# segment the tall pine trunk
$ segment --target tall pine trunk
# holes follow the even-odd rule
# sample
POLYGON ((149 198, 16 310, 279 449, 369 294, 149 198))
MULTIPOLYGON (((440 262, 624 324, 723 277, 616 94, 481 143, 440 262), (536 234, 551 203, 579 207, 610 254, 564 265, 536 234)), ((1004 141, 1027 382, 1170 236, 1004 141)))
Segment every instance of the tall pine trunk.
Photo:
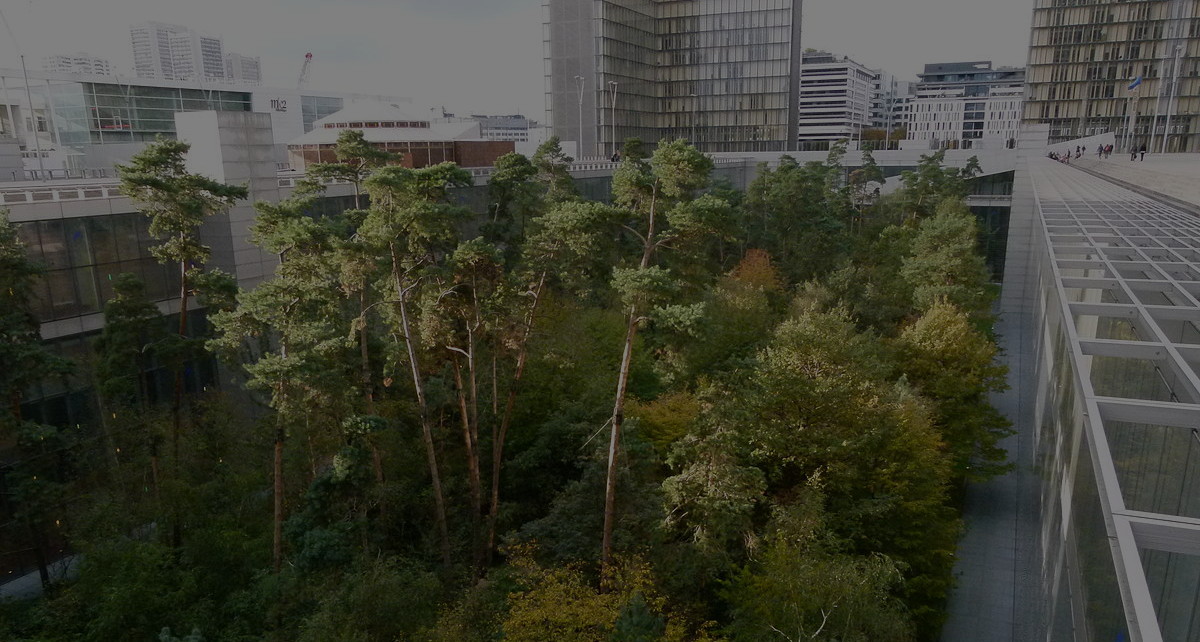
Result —
POLYGON ((621 434, 624 417, 623 413, 628 379, 632 358, 632 350, 637 328, 637 306, 631 306, 628 315, 627 328, 618 379, 613 412, 611 420, 611 429, 606 478, 601 562, 602 574, 602 581, 607 582, 610 578, 612 555, 612 537, 615 518, 615 506, 617 471, 621 434))
POLYGON ((509 387, 503 412, 498 426, 494 428, 492 438, 492 464, 491 493, 488 520, 487 551, 487 561, 490 565, 495 546, 500 498, 500 483, 505 441, 510 425, 520 384, 527 361, 528 352, 527 348, 532 332, 534 318, 542 293, 547 274, 544 270, 540 275, 537 285, 533 290, 532 300, 525 316, 521 339, 519 343, 515 369, 509 387))
MULTIPOLYGON (((369 337, 367 318, 367 310, 368 306, 366 301, 368 280, 365 276, 359 294, 360 315, 359 320, 360 376, 367 413, 371 415, 376 414, 372 375, 370 364, 369 337)), ((373 436, 369 436, 367 440, 372 454, 372 461, 376 482, 381 485, 384 481, 384 475, 381 452, 373 436)), ((356 194, 356 208, 357 206, 357 192, 356 194)))
MULTIPOLYGON (((172 406, 172 457, 174 473, 177 480, 182 480, 182 463, 180 457, 180 438, 182 430, 182 404, 183 400, 185 361, 180 361, 177 365, 174 380, 172 406)), ((181 343, 187 339, 187 317, 189 292, 187 274, 187 261, 180 261, 180 306, 178 332, 181 343)), ((172 501, 172 545, 177 548, 182 545, 182 530, 177 501, 172 501)), ((186 240, 185 233, 180 233, 181 243, 186 240)))
POLYGON ((435 505, 435 517, 439 534, 441 551, 444 565, 449 567, 451 563, 451 549, 447 524, 445 505, 429 414, 423 379, 420 368, 416 340, 412 334, 407 305, 407 291, 405 287, 405 278, 400 269, 398 257, 394 243, 388 244, 391 252, 393 277, 397 294, 402 326, 402 332, 411 366, 411 371, 418 403, 423 442, 425 446, 435 505))
MULTIPOLYGON (((615 523, 617 470, 620 451, 620 443, 624 417, 623 413, 638 321, 638 307, 635 303, 630 306, 612 417, 605 490, 604 517, 602 536, 601 565, 601 577, 602 587, 607 587, 612 578, 612 536, 615 523)), ((639 269, 644 270, 650 266, 656 244, 656 229, 655 212, 658 186, 656 182, 652 188, 647 230, 639 269)))
POLYGON ((456 388, 463 432, 463 436, 468 468, 468 485, 472 509, 471 522, 471 536, 474 564, 477 570, 482 567, 482 549, 480 543, 480 526, 482 506, 482 495, 477 438, 469 406, 469 401, 462 374, 462 368, 456 356, 453 364, 456 388))
POLYGON ((283 466, 284 444, 284 429, 282 425, 282 417, 278 417, 275 432, 273 460, 273 568, 276 575, 281 571, 283 556, 283 537, 282 533, 284 518, 284 487, 283 466))

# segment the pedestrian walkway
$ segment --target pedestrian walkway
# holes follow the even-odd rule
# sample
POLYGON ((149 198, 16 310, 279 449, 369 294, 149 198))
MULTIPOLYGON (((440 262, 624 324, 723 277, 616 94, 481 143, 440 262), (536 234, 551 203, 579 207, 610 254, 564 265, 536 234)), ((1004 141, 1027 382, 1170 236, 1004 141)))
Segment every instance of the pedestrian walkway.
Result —
POLYGON ((1159 194, 1200 207, 1200 161, 1195 154, 1175 154, 1157 155, 1148 153, 1144 160, 1130 161, 1128 155, 1115 153, 1109 158, 1103 160, 1086 156, 1071 162, 1077 167, 1110 177, 1130 187, 1159 194))

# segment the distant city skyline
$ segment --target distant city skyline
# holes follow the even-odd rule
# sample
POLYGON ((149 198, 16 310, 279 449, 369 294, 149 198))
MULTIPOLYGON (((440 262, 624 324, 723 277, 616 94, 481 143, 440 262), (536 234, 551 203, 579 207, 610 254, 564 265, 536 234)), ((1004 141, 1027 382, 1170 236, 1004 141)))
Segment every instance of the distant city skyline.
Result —
MULTIPOLYGON (((294 87, 307 51, 315 55, 308 87, 409 96, 421 104, 442 106, 455 113, 521 113, 540 120, 544 113, 541 0, 205 0, 88 0, 0 0, 0 8, 11 25, 18 43, 0 43, 0 67, 17 67, 17 44, 33 66, 45 56, 84 50, 111 60, 115 72, 133 76, 133 58, 128 36, 130 25, 148 20, 177 24, 223 37, 228 49, 261 58, 264 85, 294 87)), ((926 63, 990 59, 997 65, 1025 65, 1032 3, 1001 3, 990 0, 901 0, 882 4, 873 0, 805 0, 803 46, 846 55, 871 68, 882 68, 902 79, 913 79, 926 63)))

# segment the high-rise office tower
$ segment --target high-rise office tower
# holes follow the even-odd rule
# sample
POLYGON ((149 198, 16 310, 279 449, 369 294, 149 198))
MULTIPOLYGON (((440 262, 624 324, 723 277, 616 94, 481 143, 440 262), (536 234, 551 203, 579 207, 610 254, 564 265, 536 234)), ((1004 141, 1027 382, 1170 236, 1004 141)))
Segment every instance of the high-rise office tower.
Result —
POLYGON ((794 149, 797 129, 797 94, 800 76, 800 0, 544 0, 547 110, 554 134, 565 140, 580 141, 580 156, 608 156, 629 136, 652 143, 664 138, 686 138, 705 151, 768 151, 794 149))
POLYGON ((823 51, 807 51, 802 56, 801 82, 799 89, 799 123, 798 132, 799 148, 806 150, 826 150, 832 142, 846 139, 861 139, 863 129, 871 126, 872 103, 878 71, 870 69, 846 56, 839 56, 823 51))
POLYGON ((222 38, 204 35, 189 31, 170 35, 170 41, 174 79, 183 79, 220 80, 225 78, 225 60, 222 38))
POLYGON ((1023 119, 1027 123, 1049 123, 1051 143, 1112 131, 1123 144, 1161 149, 1165 138, 1168 151, 1200 151, 1200 77, 1196 76, 1200 59, 1200 31, 1196 31, 1200 13, 1200 0, 1156 0, 1133 2, 1104 1, 1087 3, 1062 0, 1035 0, 1028 66, 1028 88, 1023 119))
POLYGON ((100 75, 112 75, 113 71, 110 63, 107 59, 82 52, 78 52, 70 55, 54 55, 43 58, 42 69, 47 71, 65 73, 78 73, 100 75))
POLYGON ((131 37, 134 53, 135 69, 138 76, 146 78, 220 80, 225 78, 225 58, 222 38, 199 34, 184 26, 152 22, 131 26, 131 37))
POLYGON ((182 26, 153 22, 147 22, 131 26, 131 34, 135 71, 138 77, 175 79, 171 40, 172 35, 190 32, 187 28, 182 26))
POLYGON ((259 58, 246 56, 233 52, 225 53, 225 78, 231 82, 243 84, 257 85, 261 83, 261 66, 259 58))

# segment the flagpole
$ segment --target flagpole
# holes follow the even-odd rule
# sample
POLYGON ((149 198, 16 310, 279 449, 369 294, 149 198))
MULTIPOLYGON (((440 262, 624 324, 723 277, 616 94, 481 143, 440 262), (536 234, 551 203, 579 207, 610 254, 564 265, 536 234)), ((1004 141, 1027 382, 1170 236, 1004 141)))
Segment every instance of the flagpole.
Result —
POLYGON ((1126 151, 1133 152, 1134 138, 1134 133, 1133 129, 1135 125, 1136 112, 1138 105, 1138 99, 1140 99, 1140 86, 1142 82, 1142 76, 1137 76, 1132 79, 1127 89, 1130 93, 1127 99, 1126 151))

